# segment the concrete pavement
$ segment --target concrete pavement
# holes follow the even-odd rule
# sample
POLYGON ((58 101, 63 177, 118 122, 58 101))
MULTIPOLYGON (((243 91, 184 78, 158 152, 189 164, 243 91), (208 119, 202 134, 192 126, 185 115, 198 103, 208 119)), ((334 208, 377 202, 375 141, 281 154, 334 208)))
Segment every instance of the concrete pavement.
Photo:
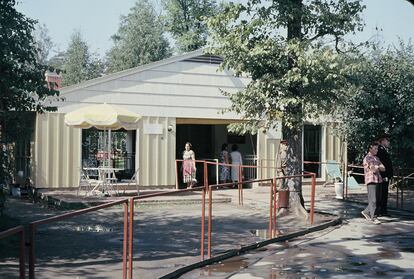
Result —
MULTIPOLYGON (((187 273, 181 278, 243 278, 310 277, 354 276, 372 275, 401 276, 412 275, 412 269, 408 266, 412 258, 414 223, 410 214, 390 211, 395 217, 387 219, 385 223, 379 226, 369 223, 359 215, 364 205, 334 200, 330 187, 317 192, 316 209, 342 215, 345 221, 342 225, 286 242, 271 245, 248 254, 229 260, 233 264, 215 265, 187 273)), ((36 271, 39 278, 119 278, 122 273, 122 208, 116 207, 40 228, 37 237, 37 260, 36 271)), ((141 203, 136 210, 134 228, 134 278, 158 278, 186 265, 200 261, 200 243, 201 205, 195 202, 200 199, 200 192, 179 197, 159 197, 152 203, 141 203)), ((214 191, 214 199, 220 199, 227 202, 213 204, 213 254, 217 255, 244 245, 262 240, 268 226, 269 202, 269 187, 244 189, 244 206, 237 205, 237 190, 214 191)), ((15 217, 22 223, 62 213, 62 211, 50 209, 12 199, 5 214, 15 217)), ((278 228, 282 235, 294 231, 310 228, 309 220, 287 216, 278 220, 278 228)), ((10 276, 17 267, 11 254, 0 251, 0 278, 14 278, 10 276)), ((317 224, 328 221, 333 217, 318 214, 315 219, 317 224)), ((309 188, 304 187, 305 200, 309 202, 309 188)))

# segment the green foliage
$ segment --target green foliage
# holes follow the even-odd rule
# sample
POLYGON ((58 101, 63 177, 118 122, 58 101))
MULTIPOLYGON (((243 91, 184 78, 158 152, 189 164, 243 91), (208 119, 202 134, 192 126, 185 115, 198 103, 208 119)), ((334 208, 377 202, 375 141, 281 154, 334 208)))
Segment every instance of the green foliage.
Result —
POLYGON ((412 140, 414 136, 414 47, 411 42, 407 43, 400 42, 399 48, 378 49, 373 52, 361 62, 364 67, 359 76, 360 93, 349 99, 344 115, 344 126, 350 147, 357 155, 357 160, 361 160, 366 153, 368 144, 381 134, 386 133, 391 134, 392 150, 394 161, 406 166, 413 166, 414 144, 412 140))
POLYGON ((49 90, 44 76, 46 67, 39 63, 38 54, 35 40, 33 36, 35 21, 28 18, 15 10, 15 1, 11 0, 0 0, 0 105, 0 185, 10 174, 7 173, 8 159, 7 148, 5 143, 8 138, 8 134, 15 129, 17 123, 6 123, 11 113, 11 112, 38 111, 40 112, 55 109, 47 106, 45 102, 46 98, 59 95, 57 91, 49 90))
POLYGON ((0 96, 0 112, 3 113, 10 111, 27 111, 34 110, 41 111, 50 109, 42 102, 49 96, 58 95, 58 92, 49 90, 44 77, 45 69, 37 60, 37 51, 32 33, 33 33, 35 21, 31 20, 15 10, 15 1, 9 0, 2 0, 0 3, 0 96))
POLYGON ((63 70, 64 66, 66 53, 63 51, 57 51, 55 55, 54 55, 47 61, 47 65, 60 72, 63 70))
POLYGON ((166 13, 165 18, 167 30, 171 33, 175 40, 178 48, 180 52, 186 52, 196 50, 206 45, 207 41, 207 34, 208 32, 205 20, 219 13, 219 8, 215 0, 164 0, 163 5, 166 13))
POLYGON ((99 58, 94 54, 90 54, 89 49, 86 42, 83 40, 79 31, 75 31, 72 35, 69 45, 64 57, 64 62, 63 66, 64 70, 62 82, 62 85, 67 86, 98 77, 102 74, 103 70, 103 65, 99 58))
POLYGON ((147 0, 138 0, 127 16, 123 16, 117 33, 112 38, 115 44, 108 54, 108 72, 115 72, 131 68, 169 57, 171 55, 168 41, 164 36, 164 29, 163 24, 151 3, 147 0))
POLYGON ((36 24, 36 29, 35 27, 34 33, 35 43, 37 48, 38 60, 40 64, 45 65, 47 64, 48 57, 50 52, 54 45, 49 34, 48 28, 47 28, 45 24, 36 24))
POLYGON ((342 40, 343 35, 363 28, 359 14, 363 9, 359 1, 278 1, 268 2, 251 0, 244 4, 230 4, 226 6, 224 12, 208 22, 212 32, 212 43, 209 51, 224 58, 223 68, 232 69, 236 75, 246 75, 251 77, 252 81, 245 89, 233 94, 227 94, 232 101, 231 110, 241 114, 248 122, 244 124, 244 130, 250 130, 263 125, 267 127, 273 126, 276 120, 282 119, 285 126, 289 128, 300 128, 304 118, 318 119, 320 115, 335 114, 340 106, 355 90, 349 83, 349 77, 359 68, 354 62, 358 57, 351 52, 345 54, 334 51, 347 46, 342 40), (291 31, 296 25, 298 33, 291 31))

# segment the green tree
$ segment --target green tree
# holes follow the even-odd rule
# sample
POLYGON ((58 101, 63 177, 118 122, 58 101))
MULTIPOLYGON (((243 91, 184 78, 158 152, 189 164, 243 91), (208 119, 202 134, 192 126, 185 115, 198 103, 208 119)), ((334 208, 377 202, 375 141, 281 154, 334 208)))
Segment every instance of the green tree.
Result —
POLYGON ((361 62, 364 66, 358 78, 360 90, 358 94, 349 99, 348 107, 344 111, 343 123, 349 146, 357 161, 361 162, 366 152, 368 144, 374 140, 379 134, 387 133, 391 135, 392 144, 391 149, 394 163, 403 167, 414 167, 412 159, 414 155, 414 106, 414 45, 410 42, 406 43, 400 42, 399 47, 385 50, 376 49, 361 62))
POLYGON ((163 59, 171 55, 169 44, 167 40, 164 36, 164 29, 163 24, 160 18, 157 14, 152 4, 147 0, 138 0, 132 8, 127 16, 122 16, 120 26, 117 33, 113 36, 114 46, 109 52, 107 56, 109 72, 116 72, 163 59))
POLYGON ((81 35, 79 31, 75 31, 72 35, 69 45, 64 57, 64 61, 63 68, 64 72, 63 74, 62 85, 67 86, 98 77, 102 74, 103 70, 103 64, 97 56, 96 54, 91 54, 88 47, 87 43, 83 40, 81 35))
POLYGON ((66 53, 63 51, 57 50, 55 55, 54 55, 47 60, 47 65, 53 68, 53 69, 57 69, 59 72, 63 70, 65 61, 66 53))
POLYGON ((0 139, 1 149, 0 162, 0 183, 4 182, 7 173, 8 157, 6 141, 8 131, 12 131, 14 127, 23 123, 9 123, 8 127, 4 125, 14 112, 34 111, 40 112, 54 109, 47 106, 45 99, 49 97, 58 95, 57 91, 49 90, 44 76, 46 68, 38 62, 36 43, 33 34, 35 21, 16 11, 15 6, 16 2, 13 0, 0 0, 0 104, 0 139))
MULTIPOLYGON (((343 0, 332 1, 326 0, 282 0, 268 1, 248 0, 246 4, 230 4, 225 7, 223 13, 208 21, 212 33, 210 53, 222 56, 224 60, 222 67, 233 70, 236 75, 248 75, 252 80, 246 88, 234 94, 228 94, 232 102, 230 109, 241 115, 246 122, 238 131, 254 130, 258 127, 271 127, 275 125, 275 121, 282 120, 283 137, 289 141, 287 155, 287 171, 289 175, 302 173, 302 128, 304 119, 317 119, 321 115, 334 114, 339 104, 343 103, 353 91, 348 82, 354 66, 352 62, 355 57, 340 53, 350 47, 343 39, 345 34, 363 29, 363 24, 359 15, 364 8, 358 0, 349 1, 343 0)), ((301 193, 301 179, 293 179, 288 183, 292 183, 295 190, 301 193)), ((300 193, 292 197, 295 203, 299 197, 303 205, 303 199, 300 193)))
POLYGON ((54 45, 51 38, 49 34, 49 30, 45 24, 41 24, 37 23, 34 32, 34 36, 37 49, 38 59, 39 63, 45 65, 48 63, 48 57, 54 45))
POLYGON ((219 12, 219 8, 215 0, 164 0, 163 5, 166 13, 165 18, 167 30, 171 33, 176 42, 178 48, 180 52, 186 52, 196 50, 206 45, 207 41, 208 28, 205 19, 214 16, 219 12))

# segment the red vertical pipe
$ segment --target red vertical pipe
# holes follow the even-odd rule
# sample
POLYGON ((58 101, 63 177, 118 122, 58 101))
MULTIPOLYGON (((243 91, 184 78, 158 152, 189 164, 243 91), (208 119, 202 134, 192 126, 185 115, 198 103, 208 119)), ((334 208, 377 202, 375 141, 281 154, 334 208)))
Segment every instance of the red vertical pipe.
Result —
POLYGON ((269 238, 271 238, 273 234, 272 232, 273 226, 273 196, 274 180, 273 180, 271 184, 270 190, 270 194, 269 209, 270 209, 269 216, 269 228, 268 230, 269 234, 269 238))
POLYGON ((132 279, 133 277, 133 244, 134 240, 133 236, 134 216, 134 209, 135 203, 133 198, 130 198, 130 202, 129 219, 129 231, 128 235, 129 241, 129 249, 128 254, 129 254, 128 258, 129 262, 129 271, 128 273, 129 277, 127 278, 132 279))
POLYGON ((24 279, 25 277, 25 240, 24 229, 22 229, 19 234, 20 238, 19 249, 19 277, 20 279, 24 279))
POLYGON ((208 258, 211 258, 211 251, 212 241, 211 237, 212 231, 212 193, 213 189, 211 187, 209 190, 209 206, 208 223, 208 258))
POLYGON ((200 246, 201 260, 204 260, 205 250, 204 252, 205 234, 205 199, 206 193, 205 186, 202 190, 202 211, 201 230, 201 244, 200 246))
POLYGON ((206 181, 206 185, 209 185, 208 174, 208 166, 207 161, 204 161, 205 169, 206 177, 205 175, 206 179, 205 177, 206 181))
POLYGON ((345 197, 347 200, 348 196, 348 180, 349 182, 348 175, 348 167, 346 163, 345 164, 344 169, 345 173, 344 177, 345 177, 344 183, 346 183, 344 187, 345 187, 345 197))
POLYGON ((274 194, 273 207, 273 227, 272 229, 273 233, 273 237, 277 236, 276 235, 277 223, 277 178, 274 178, 273 181, 273 185, 274 189, 273 190, 274 194))
POLYGON ((176 188, 178 191, 179 187, 179 183, 178 176, 179 178, 178 171, 178 162, 176 159, 175 164, 175 168, 176 184, 176 188))
POLYGON ((315 200, 316 182, 316 174, 313 173, 312 176, 312 183, 311 196, 311 200, 310 217, 310 221, 312 225, 314 221, 314 206, 315 200))
POLYGON ((35 232, 36 228, 34 224, 29 224, 29 239, 30 243, 29 260, 29 279, 34 279, 35 277, 35 232))
POLYGON ((209 192, 208 183, 208 178, 207 180, 208 174, 208 170, 207 163, 208 162, 204 161, 204 184, 205 190, 206 188, 209 192))
POLYGON ((127 254, 128 234, 128 203, 126 202, 123 204, 124 208, 124 221, 123 226, 124 224, 123 237, 123 279, 127 279, 127 254))
POLYGON ((243 166, 239 165, 239 177, 240 187, 240 191, 241 205, 245 204, 244 203, 243 194, 243 184, 242 167, 243 166))

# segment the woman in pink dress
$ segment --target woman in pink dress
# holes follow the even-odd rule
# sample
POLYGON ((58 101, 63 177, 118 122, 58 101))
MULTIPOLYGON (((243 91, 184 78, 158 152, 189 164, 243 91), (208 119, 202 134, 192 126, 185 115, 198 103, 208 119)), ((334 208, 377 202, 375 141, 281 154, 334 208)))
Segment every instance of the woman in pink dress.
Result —
POLYGON ((187 184, 187 188, 192 188, 195 183, 197 182, 196 177, 195 155, 195 154, 193 150, 191 150, 192 146, 188 141, 185 145, 185 149, 183 153, 183 182, 187 184))

